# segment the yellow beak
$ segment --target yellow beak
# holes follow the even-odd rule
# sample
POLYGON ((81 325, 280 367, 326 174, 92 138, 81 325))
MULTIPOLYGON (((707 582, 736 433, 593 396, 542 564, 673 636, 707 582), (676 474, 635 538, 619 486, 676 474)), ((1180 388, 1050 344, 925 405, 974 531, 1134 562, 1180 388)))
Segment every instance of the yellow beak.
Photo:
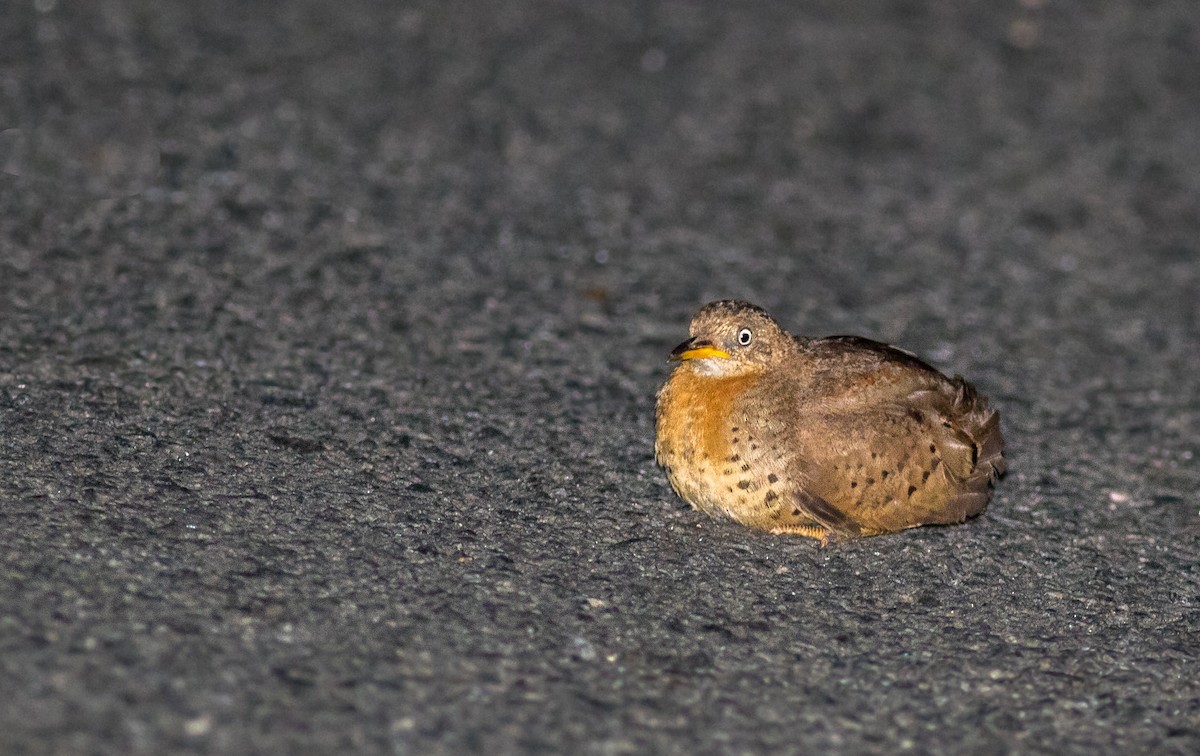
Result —
POLYGON ((729 353, 716 347, 709 341, 694 337, 678 345, 671 353, 670 359, 676 361, 682 361, 694 359, 715 358, 729 358, 729 353))

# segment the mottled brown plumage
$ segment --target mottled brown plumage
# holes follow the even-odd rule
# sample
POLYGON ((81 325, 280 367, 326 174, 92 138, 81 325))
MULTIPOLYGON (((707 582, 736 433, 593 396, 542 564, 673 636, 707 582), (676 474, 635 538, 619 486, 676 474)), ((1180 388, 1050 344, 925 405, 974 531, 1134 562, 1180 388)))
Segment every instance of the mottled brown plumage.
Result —
POLYGON ((875 535, 927 524, 959 523, 981 512, 987 506, 993 481, 1005 468, 998 413, 961 377, 948 378, 908 352, 863 338, 846 336, 812 339, 792 337, 758 306, 738 301, 718 301, 705 306, 691 322, 690 337, 671 354, 680 363, 658 394, 656 457, 679 496, 711 515, 726 515, 752 527, 828 540, 875 535))

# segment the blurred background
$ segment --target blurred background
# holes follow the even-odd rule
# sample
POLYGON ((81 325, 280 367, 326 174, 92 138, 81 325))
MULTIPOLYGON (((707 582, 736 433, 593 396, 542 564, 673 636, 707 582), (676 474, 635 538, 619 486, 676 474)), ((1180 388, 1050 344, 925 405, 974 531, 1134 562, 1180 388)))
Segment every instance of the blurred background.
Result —
POLYGON ((1196 665, 1200 379, 1200 15, 1191 1, 831 2, 187 2, 7 0, 0 28, 0 522, 6 534, 0 614, 3 745, 12 752, 473 751, 717 752, 814 749, 850 752, 1066 750, 1193 752, 1200 739, 1196 665), (1001 408, 1012 463, 988 515, 970 525, 829 548, 753 534, 684 510, 652 463, 653 396, 695 309, 724 296, 753 300, 798 334, 853 333, 895 343, 971 380, 1001 408))

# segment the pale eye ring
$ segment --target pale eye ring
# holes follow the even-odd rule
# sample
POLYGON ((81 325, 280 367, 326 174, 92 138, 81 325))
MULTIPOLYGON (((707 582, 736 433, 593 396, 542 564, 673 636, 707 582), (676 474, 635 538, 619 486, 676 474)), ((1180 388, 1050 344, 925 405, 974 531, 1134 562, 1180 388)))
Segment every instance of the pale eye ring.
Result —
POLYGON ((746 346, 750 344, 753 338, 753 334, 750 328, 741 328, 737 334, 737 341, 739 345, 746 346))

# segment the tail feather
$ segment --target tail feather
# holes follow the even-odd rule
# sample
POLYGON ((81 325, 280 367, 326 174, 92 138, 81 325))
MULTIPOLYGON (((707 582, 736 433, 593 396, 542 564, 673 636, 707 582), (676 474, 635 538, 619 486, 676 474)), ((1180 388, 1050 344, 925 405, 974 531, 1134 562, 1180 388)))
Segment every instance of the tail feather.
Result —
POLYGON ((961 482, 959 491, 947 500, 947 509, 961 520, 977 515, 985 509, 990 498, 992 485, 996 478, 1003 474, 1007 466, 1003 454, 1004 441, 999 419, 999 413, 989 407, 986 399, 978 394, 972 386, 960 377, 956 377, 957 393, 953 406, 959 419, 957 429, 969 439, 973 452, 974 463, 970 472, 961 482))
POLYGON ((986 399, 978 394, 972 385, 960 376, 955 376, 953 380, 958 390, 953 404, 955 414, 962 419, 958 425, 971 440, 975 449, 975 471, 983 473, 990 479, 997 477, 1005 471, 1006 465, 1003 455, 1003 437, 1000 427, 998 412, 990 408, 986 399))
POLYGON ((1007 466, 1003 454, 1003 437, 1000 429, 998 412, 992 411, 988 418, 975 434, 978 451, 977 469, 987 471, 990 478, 994 478, 1004 473, 1007 466))

